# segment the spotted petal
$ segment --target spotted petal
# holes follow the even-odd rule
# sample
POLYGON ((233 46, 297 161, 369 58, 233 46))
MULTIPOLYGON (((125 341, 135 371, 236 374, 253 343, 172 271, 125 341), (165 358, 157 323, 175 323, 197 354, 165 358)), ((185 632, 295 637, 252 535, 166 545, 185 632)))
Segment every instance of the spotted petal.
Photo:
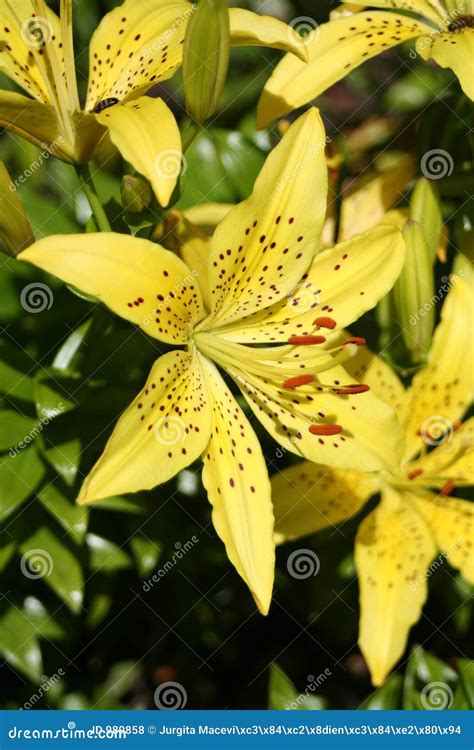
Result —
POLYGON ((412 456, 423 447, 441 442, 443 433, 452 431, 454 423, 461 419, 472 400, 473 385, 472 364, 472 329, 474 318, 474 302, 470 285, 459 278, 453 285, 442 308, 441 321, 436 329, 427 365, 414 378, 411 386, 407 391, 401 408, 400 417, 407 430, 407 456, 412 456))
POLYGON ((451 68, 458 78, 464 92, 470 99, 474 101, 474 29, 468 28, 462 30, 438 34, 420 38, 417 43, 417 50, 424 59, 432 59, 443 68, 451 68))
POLYGON ((355 547, 355 559, 359 580, 361 613, 360 618, 359 645, 370 670, 373 684, 379 686, 405 651, 409 630, 418 620, 427 596, 426 572, 436 553, 436 546, 429 525, 413 508, 408 498, 390 487, 384 491, 381 504, 360 524, 355 547))
POLYGON ((204 314, 200 290, 195 276, 182 260, 173 253, 147 240, 111 233, 52 236, 39 241, 19 255, 19 259, 29 262, 73 285, 90 295, 96 296, 115 313, 139 326, 150 335, 168 343, 179 344, 187 343, 193 323, 199 320, 204 314))
POLYGON ((216 530, 226 547, 228 557, 250 589, 260 611, 265 615, 268 611, 272 594, 274 570, 273 514, 270 493, 270 484, 264 458, 257 438, 250 424, 215 367, 209 360, 203 364, 212 401, 213 418, 211 439, 203 457, 203 481, 213 508, 213 522, 216 530))
POLYGON ((211 427, 211 411, 203 374, 198 356, 180 351, 173 351, 161 357, 154 365, 144 389, 120 418, 102 455, 83 484, 78 502, 84 504, 89 503, 118 494, 148 489, 167 481, 198 458, 206 446, 209 439, 211 427))
POLYGON ((345 368, 348 373, 353 376, 354 380, 369 385, 372 392, 386 403, 397 412, 404 397, 405 389, 400 379, 392 368, 380 357, 375 354, 366 346, 360 346, 355 355, 345 363, 345 368))
POLYGON ((415 506, 429 524, 434 534, 438 546, 442 555, 452 567, 459 569, 470 584, 474 586, 474 558, 472 554, 472 544, 474 537, 474 504, 470 501, 453 498, 438 497, 430 493, 420 494, 414 500, 415 506))
POLYGON ((383 11, 365 11, 321 25, 313 35, 313 39, 307 43, 309 58, 308 64, 303 63, 294 57, 288 55, 278 64, 264 89, 258 107, 258 126, 262 128, 276 118, 311 101, 366 60, 404 41, 432 31, 431 26, 407 16, 383 11))
POLYGON ((345 471, 314 463, 304 462, 283 470, 272 477, 272 495, 275 517, 275 534, 277 542, 291 540, 327 528, 333 527, 348 519, 359 511, 371 495, 377 492, 379 483, 376 476, 353 471, 345 471))
POLYGON ((326 207, 327 171, 324 154, 325 144, 325 132, 319 113, 313 108, 291 126, 277 147, 272 151, 258 177, 251 197, 232 209, 218 226, 213 237, 209 265, 209 282, 213 299, 212 314, 205 324, 206 329, 220 327, 248 316, 266 308, 286 295, 302 277, 312 260, 322 229, 326 207))
MULTIPOLYGON (((187 23, 195 9, 195 4, 178 0, 126 0, 123 4, 110 12, 103 18, 92 38, 90 48, 90 78, 86 106, 91 111, 99 102, 109 98, 115 98, 121 101, 143 95, 150 87, 171 77, 182 63, 182 49, 187 23)), ((232 8, 230 12, 231 45, 258 45, 278 48, 291 52, 306 60, 306 45, 289 33, 288 27, 278 19, 232 8)))
POLYGON ((111 139, 123 156, 133 167, 150 181, 157 199, 162 206, 167 206, 177 183, 182 167, 181 139, 179 129, 173 114, 163 100, 144 96, 127 104, 117 104, 104 110, 96 118, 102 125, 108 128, 111 139))
MULTIPOLYGON (((289 362, 285 357, 284 365, 278 374, 269 369, 260 376, 252 374, 250 366, 245 364, 242 352, 242 367, 227 365, 227 370, 235 380, 256 416, 274 439, 287 450, 316 463, 321 463, 334 467, 359 471, 376 471, 382 468, 398 468, 403 447, 403 434, 393 412, 385 403, 369 392, 355 395, 338 395, 326 388, 320 388, 318 382, 291 391, 282 387, 289 362), (309 432, 311 426, 323 426, 327 424, 342 426, 340 434, 318 436, 309 432)), ((328 368, 320 377, 324 384, 337 388, 353 382, 342 367, 332 367, 328 364, 328 368)), ((293 361, 293 367, 302 365, 302 358, 293 361)), ((265 350, 259 350, 263 360, 265 350)), ((312 370, 309 365, 305 372, 312 370)))
POLYGON ((315 318, 329 316, 337 322, 337 331, 350 324, 375 305, 391 289, 401 270, 405 255, 405 248, 400 231, 395 226, 379 226, 318 254, 307 273, 293 286, 285 299, 269 308, 246 319, 244 325, 233 325, 221 330, 221 334, 230 340, 253 343, 276 342, 286 342, 290 336, 313 332, 315 318))
POLYGON ((469 486, 474 484, 474 417, 471 417, 454 433, 452 429, 441 435, 437 447, 423 455, 419 459, 408 464, 414 482, 428 488, 433 487, 441 489, 451 482, 456 486, 469 486))

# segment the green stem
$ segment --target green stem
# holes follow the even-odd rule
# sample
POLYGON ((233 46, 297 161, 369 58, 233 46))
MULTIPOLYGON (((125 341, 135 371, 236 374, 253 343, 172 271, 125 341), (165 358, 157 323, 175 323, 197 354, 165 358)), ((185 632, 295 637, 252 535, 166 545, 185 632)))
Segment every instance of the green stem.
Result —
POLYGON ((89 165, 85 164, 86 165, 76 165, 75 169, 81 184, 81 186, 87 198, 97 225, 98 229, 103 232, 111 232, 112 230, 107 215, 97 194, 92 181, 89 165))
POLYGON ((191 145, 199 133, 201 129, 201 125, 196 121, 192 121, 187 129, 185 134, 182 139, 182 150, 184 154, 191 145))

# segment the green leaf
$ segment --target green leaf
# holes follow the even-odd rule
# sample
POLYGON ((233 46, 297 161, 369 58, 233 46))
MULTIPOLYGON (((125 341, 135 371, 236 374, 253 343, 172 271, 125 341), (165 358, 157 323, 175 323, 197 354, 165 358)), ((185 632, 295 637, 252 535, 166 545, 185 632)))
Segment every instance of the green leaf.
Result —
POLYGON ((58 520, 61 525, 73 538, 75 542, 80 543, 84 538, 87 529, 88 513, 87 508, 82 507, 68 500, 54 484, 49 484, 38 493, 38 497, 42 503, 53 516, 58 520))
POLYGON ((19 545, 22 553, 22 569, 27 571, 26 576, 38 582, 40 578, 47 585, 61 598, 73 613, 78 613, 81 608, 83 597, 83 577, 82 570, 76 555, 49 527, 41 526, 33 531, 31 535, 19 545), (30 561, 39 560, 39 565, 35 569, 30 561))
POLYGON ((23 606, 23 613, 30 624, 44 637, 52 640, 57 639, 63 639, 67 634, 65 623, 60 623, 58 619, 61 615, 60 612, 57 618, 49 611, 40 600, 33 596, 27 596, 24 601, 23 606))
POLYGON ((138 532, 134 535, 130 541, 130 546, 134 555, 135 560, 138 572, 140 576, 145 576, 155 568, 161 556, 163 548, 162 545, 156 543, 138 532))
POLYGON ((130 691, 136 684, 138 679, 141 674, 141 666, 135 661, 126 661, 113 665, 104 682, 97 691, 95 708, 99 710, 109 708, 111 701, 118 700, 126 693, 130 691))
POLYGON ((0 450, 6 450, 10 448, 23 448, 32 442, 41 430, 41 426, 36 419, 24 416, 12 410, 0 410, 0 450))
POLYGON ((64 395, 58 392, 58 390, 42 380, 35 381, 34 394, 38 417, 47 423, 75 407, 74 403, 64 395))
POLYGON ((99 570, 103 572, 112 572, 132 566, 130 558, 125 551, 121 549, 111 541, 97 535, 90 533, 86 535, 86 540, 90 553, 90 567, 94 570, 99 570))
POLYGON ((441 233, 443 225, 442 211, 439 196, 436 188, 431 181, 421 177, 417 182, 411 198, 411 208, 410 215, 411 219, 419 223, 425 237, 428 249, 428 254, 433 264, 436 260, 436 257, 441 237, 441 233))
POLYGON ((438 708, 442 706, 449 708, 452 704, 455 684, 458 678, 456 672, 444 662, 426 651, 420 646, 416 646, 411 655, 406 669, 403 693, 403 709, 408 710, 421 710, 429 708, 438 708))
POLYGON ((474 661, 465 659, 459 659, 457 665, 463 687, 469 704, 469 709, 474 709, 474 661))
POLYGON ((4 519, 11 513, 33 493, 45 475, 45 467, 38 455, 36 448, 32 446, 23 450, 16 454, 4 456, 0 460, 0 519, 4 519))
POLYGON ((288 677, 277 664, 272 664, 270 668, 269 685, 269 709, 278 710, 321 710, 325 708, 326 700, 312 693, 317 683, 313 675, 308 675, 309 683, 305 693, 300 694, 288 677))
POLYGON ((398 674, 392 674, 389 679, 360 705, 360 710, 394 710, 399 708, 402 693, 403 681, 402 675, 398 674))
POLYGON ((21 611, 16 606, 7 606, 4 611, 0 613, 0 651, 8 662, 34 682, 39 681, 42 674, 42 657, 35 629, 21 611))
POLYGON ((3 571, 10 561, 15 551, 16 547, 16 543, 14 539, 4 530, 0 539, 0 571, 3 571))
POLYGON ((14 398, 30 402, 34 401, 34 380, 20 371, 11 366, 4 361, 0 361, 0 392, 7 394, 9 398, 14 398))
POLYGON ((76 478, 81 455, 81 440, 75 439, 64 443, 43 449, 42 453, 47 461, 61 477, 67 486, 73 486, 76 478))

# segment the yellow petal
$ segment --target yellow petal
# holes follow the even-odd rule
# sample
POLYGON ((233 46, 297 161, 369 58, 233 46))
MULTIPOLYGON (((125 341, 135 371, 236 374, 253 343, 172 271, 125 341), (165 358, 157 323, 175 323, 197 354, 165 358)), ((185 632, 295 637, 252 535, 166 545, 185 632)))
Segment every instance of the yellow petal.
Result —
POLYGON ((405 394, 405 389, 400 379, 396 373, 385 360, 375 354, 367 346, 360 346, 354 357, 348 360, 344 365, 347 372, 352 375, 355 381, 369 385, 372 392, 396 411, 398 410, 405 394))
POLYGON ((379 505, 361 524, 358 531, 355 548, 355 559, 359 580, 361 613, 360 620, 359 645, 370 670, 373 684, 379 686, 405 651, 409 630, 418 620, 427 596, 426 572, 436 553, 436 547, 430 529, 424 520, 412 507, 408 499, 393 489, 387 488, 379 505))
POLYGON ((221 326, 248 316, 284 297, 301 278, 311 261, 322 229, 326 207, 327 171, 324 154, 325 144, 324 128, 318 112, 312 109, 291 126, 277 147, 271 152, 255 184, 254 192, 248 199, 231 209, 214 234, 209 262, 209 282, 213 299, 212 314, 205 324, 206 328, 221 326))
POLYGON ((93 35, 90 44, 90 69, 86 108, 91 111, 101 102, 110 98, 122 101, 142 95, 155 84, 170 78, 181 64, 183 43, 187 22, 194 11, 192 3, 173 0, 126 0, 122 4, 105 15, 93 35))
POLYGON ((78 502, 84 504, 119 494, 149 489, 167 481, 198 458, 207 445, 211 429, 211 409, 203 372, 198 356, 180 351, 173 351, 159 358, 152 369, 145 387, 120 418, 100 458, 83 484, 78 502))
POLYGON ((31 96, 41 102, 46 103, 50 101, 48 90, 38 65, 37 53, 39 49, 41 39, 54 46, 57 54, 59 53, 60 33, 59 21, 57 17, 50 9, 46 7, 46 17, 41 16, 35 17, 35 11, 31 0, 16 0, 8 4, 3 0, 0 6, 0 71, 4 73, 31 96))
POLYGON ((277 18, 267 15, 261 15, 239 8, 230 8, 230 23, 231 43, 235 46, 262 46, 280 49, 295 55, 303 61, 307 61, 308 56, 304 40, 291 28, 277 18))
POLYGON ((34 242, 34 235, 30 224, 24 211, 22 203, 17 190, 17 186, 14 185, 3 162, 0 162, 0 251, 8 254, 15 255, 21 250, 34 242))
POLYGON ((411 386, 407 391, 401 408, 400 417, 407 430, 407 456, 412 456, 423 447, 443 442, 443 434, 452 432, 454 423, 461 419, 472 400, 473 383, 472 364, 472 329, 474 318, 474 304, 471 287, 466 281, 452 277, 452 285, 442 309, 441 321, 436 329, 427 365, 414 378, 411 386))
POLYGON ((470 99, 474 101, 474 29, 469 28, 456 31, 421 37, 417 43, 417 51, 426 60, 432 58, 439 65, 444 68, 451 68, 458 78, 464 92, 470 99))
POLYGON ((213 364, 203 359, 208 389, 211 395, 213 415, 211 440, 203 456, 203 481, 213 508, 212 518, 216 530, 226 547, 228 557, 250 589, 262 614, 267 614, 270 604, 273 586, 274 570, 273 514, 270 485, 264 458, 257 438, 250 424, 213 364))
MULTIPOLYGON (((403 433, 393 411, 382 401, 370 392, 353 395, 338 395, 327 389, 318 390, 319 381, 293 390, 283 389, 283 383, 288 375, 284 373, 291 361, 286 357, 281 368, 281 377, 270 370, 259 377, 250 373, 242 355, 242 367, 227 365, 226 369, 236 382, 256 416, 268 432, 285 449, 313 462, 339 468, 365 472, 398 467, 403 447, 403 433), (330 436, 318 436, 309 432, 310 425, 336 424, 342 426, 342 433, 330 436)), ((321 382, 336 388, 354 382, 342 367, 332 367, 328 364, 328 369, 321 374, 321 382)), ((299 359, 293 361, 293 367, 301 367, 304 353, 299 353, 299 359)), ((263 359, 265 350, 258 350, 263 359)))
POLYGON ((349 325, 377 303, 390 290, 397 278, 404 262, 405 248, 400 231, 394 226, 379 226, 322 252, 317 255, 307 273, 291 289, 283 301, 251 317, 241 326, 234 325, 222 330, 222 335, 232 340, 252 343, 287 341, 290 336, 314 332, 313 320, 320 316, 328 316, 336 320, 338 330, 349 325))
POLYGON ((127 104, 117 104, 106 109, 96 118, 104 126, 108 128, 111 139, 123 156, 133 167, 150 181, 157 199, 162 206, 167 206, 182 171, 183 161, 180 132, 173 114, 163 100, 143 96, 127 104))
POLYGON ((272 477, 272 495, 275 517, 275 536, 278 543, 300 537, 340 523, 346 520, 358 512, 372 494, 377 492, 379 484, 376 476, 358 472, 333 469, 323 465, 307 462, 303 462, 283 470, 272 477))
POLYGON ((424 487, 433 487, 441 489, 449 482, 453 482, 455 486, 469 486, 474 484, 474 416, 463 424, 454 434, 452 429, 447 431, 444 435, 438 446, 415 461, 410 462, 407 467, 412 475, 416 472, 417 476, 412 481, 424 487))
POLYGON ((79 112, 71 116, 75 134, 74 144, 69 141, 53 108, 48 105, 37 102, 17 93, 4 91, 0 91, 0 126, 12 131, 34 144, 44 151, 49 153, 62 160, 73 163, 81 163, 91 158, 104 132, 102 127, 96 122, 94 117, 79 112))
POLYGON ((218 224, 222 221, 232 208, 233 204, 221 203, 208 203, 187 209, 183 212, 186 218, 207 235, 212 235, 218 224))
POLYGON ((47 237, 21 253, 19 259, 29 262, 73 285, 90 295, 96 296, 115 313, 137 325, 150 335, 168 343, 177 344, 187 343, 193 323, 200 319, 204 314, 201 296, 197 278, 181 259, 171 252, 146 240, 113 233, 84 234, 47 237))
POLYGON ((446 17, 447 13, 438 0, 402 0, 394 5, 394 0, 374 0, 367 4, 371 7, 391 10, 395 5, 399 5, 399 10, 409 11, 432 20, 437 24, 446 17))
POLYGON ((412 158, 408 156, 402 158, 393 168, 381 174, 368 178, 365 184, 344 197, 341 208, 341 219, 339 235, 339 241, 348 239, 374 226, 385 218, 387 211, 402 198, 405 187, 415 174, 415 166, 412 158))
POLYGON ((470 584, 474 586, 474 558, 472 552, 472 546, 474 538, 474 504, 470 501, 454 498, 438 497, 430 493, 413 495, 413 501, 417 509, 424 517, 429 524, 434 534, 438 546, 441 552, 439 560, 440 566, 445 560, 453 567, 460 570, 463 575, 470 584))
POLYGON ((381 11, 366 11, 320 25, 314 37, 307 45, 310 63, 306 64, 288 55, 278 64, 264 89, 258 106, 257 119, 258 127, 264 127, 273 120, 313 100, 340 79, 366 60, 393 46, 432 30, 430 26, 407 16, 381 11))
POLYGON ((187 265, 196 275, 199 281, 204 303, 207 309, 211 310, 212 300, 209 285, 207 270, 207 266, 210 250, 210 239, 179 211, 173 211, 168 214, 164 223, 164 232, 162 241, 165 246, 178 254, 187 265))

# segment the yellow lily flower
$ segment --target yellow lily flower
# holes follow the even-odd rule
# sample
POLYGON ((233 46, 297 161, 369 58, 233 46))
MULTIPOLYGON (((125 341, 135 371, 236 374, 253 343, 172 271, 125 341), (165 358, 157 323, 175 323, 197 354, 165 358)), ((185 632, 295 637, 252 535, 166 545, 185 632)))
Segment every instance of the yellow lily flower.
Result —
POLYGON ((390 472, 376 474, 342 471, 325 466, 307 463, 293 466, 272 479, 277 541, 282 542, 338 524, 359 512, 370 496, 381 492, 381 503, 360 524, 355 543, 355 561, 359 579, 361 612, 360 619, 359 645, 369 667, 374 685, 380 685, 404 652, 410 628, 418 621, 427 596, 428 578, 445 561, 459 570, 470 583, 474 583, 474 569, 472 552, 473 530, 473 505, 469 501, 447 497, 455 486, 463 487, 473 483, 474 473, 473 448, 474 419, 459 422, 472 402, 472 337, 473 311, 472 288, 459 278, 449 292, 442 311, 442 319, 436 330, 427 366, 416 375, 410 387, 406 391, 397 376, 384 361, 370 352, 361 350, 349 365, 356 377, 362 377, 380 397, 397 410, 406 433, 405 456, 401 468, 394 464, 390 472))
POLYGON ((11 180, 10 176, 3 162, 0 161, 0 251, 9 255, 15 255, 21 250, 31 245, 34 241, 34 236, 33 231, 24 210, 22 202, 17 192, 17 188, 11 180))
POLYGON ((442 67, 452 68, 467 96, 474 101, 474 1, 469 0, 375 0, 368 5, 375 9, 341 15, 320 26, 307 44, 309 63, 305 64, 287 56, 279 63, 264 88, 258 107, 258 125, 262 128, 273 120, 311 101, 366 60, 409 39, 416 39, 416 50, 424 60, 432 59, 442 67))
MULTIPOLYGON (((196 8, 193 4, 179 0, 127 0, 105 16, 92 36, 89 53, 89 77, 85 106, 81 107, 77 86, 72 29, 72 0, 61 0, 59 17, 41 0, 0 0, 0 70, 29 95, 0 90, 0 126, 9 129, 66 162, 82 164, 90 160, 107 130, 114 143, 134 168, 150 180, 157 198, 164 207, 168 203, 180 173, 181 138, 174 116, 162 100, 144 96, 151 87, 170 78, 181 65, 183 44, 187 23, 196 8)), ((288 33, 288 27, 277 19, 238 9, 231 9, 231 43, 238 45, 260 45, 279 48, 296 54, 306 60, 306 47, 288 33)))
POLYGON ((351 322, 377 303, 393 284, 404 261, 404 245, 397 227, 378 227, 314 257, 326 210, 325 132, 319 114, 313 108, 292 125, 267 160, 248 199, 231 209, 216 229, 209 248, 192 233, 187 265, 178 255, 146 240, 108 233, 47 237, 18 256, 101 299, 110 309, 160 341, 187 349, 168 352, 157 360, 142 391, 120 419, 102 455, 81 488, 79 503, 90 503, 116 494, 154 488, 202 456, 203 481, 213 508, 213 522, 232 563, 248 585, 261 611, 267 613, 272 592, 274 563, 273 516, 268 475, 260 445, 250 423, 217 368, 229 374, 266 430, 288 449, 306 458, 373 471, 396 459, 402 443, 392 410, 370 393, 342 396, 353 381, 339 364, 357 352, 357 342, 325 346, 325 333, 351 322), (293 386, 302 380, 313 383, 298 393, 293 386))

